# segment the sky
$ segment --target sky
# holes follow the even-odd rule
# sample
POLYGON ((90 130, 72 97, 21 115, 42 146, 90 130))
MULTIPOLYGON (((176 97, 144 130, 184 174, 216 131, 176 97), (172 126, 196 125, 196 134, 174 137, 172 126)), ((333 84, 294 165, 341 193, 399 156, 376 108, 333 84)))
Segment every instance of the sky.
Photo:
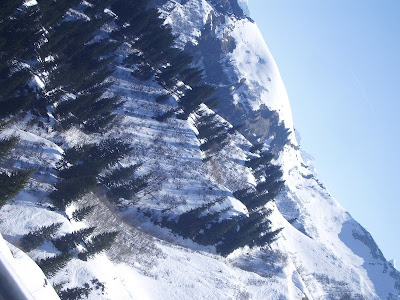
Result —
POLYGON ((315 157, 318 177, 341 205, 365 228, 369 231, 388 260, 395 258, 400 265, 400 125, 400 1, 396 0, 334 0, 249 0, 250 15, 256 22, 278 66, 289 96, 296 130, 300 131, 302 148, 315 157))

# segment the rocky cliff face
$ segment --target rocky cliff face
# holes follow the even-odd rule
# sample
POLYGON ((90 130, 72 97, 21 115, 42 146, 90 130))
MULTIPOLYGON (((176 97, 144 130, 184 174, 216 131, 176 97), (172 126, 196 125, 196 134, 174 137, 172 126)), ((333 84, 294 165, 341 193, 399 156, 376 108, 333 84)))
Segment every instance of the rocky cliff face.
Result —
MULTIPOLYGON (((78 244, 70 253, 72 258, 50 278, 50 283, 61 289, 85 287, 88 299, 397 299, 400 292, 400 275, 384 257, 368 232, 343 209, 317 179, 308 160, 303 158, 295 136, 289 100, 277 67, 256 25, 249 16, 246 1, 228 0, 155 0, 150 5, 158 9, 176 37, 175 46, 194 56, 191 66, 202 69, 201 85, 208 84, 215 89, 213 96, 219 100, 216 108, 202 104, 190 113, 188 120, 175 115, 183 108, 182 91, 188 94, 197 87, 185 87, 180 81, 172 88, 159 81, 162 66, 146 77, 136 72, 145 65, 141 59, 147 53, 138 51, 134 41, 124 43, 114 51, 113 69, 102 97, 117 97, 122 100, 114 111, 115 117, 105 130, 93 133, 85 128, 87 121, 58 131, 62 118, 52 113, 57 107, 82 95, 70 92, 46 107, 48 118, 39 118, 30 112, 12 116, 13 123, 1 132, 1 137, 19 136, 19 144, 2 163, 2 170, 24 168, 37 170, 23 191, 1 208, 0 228, 5 240, 20 247, 22 236, 42 226, 59 223, 61 227, 53 238, 60 238, 84 228, 96 227, 94 234, 115 231, 120 232, 110 249, 86 260, 79 259, 79 254, 89 247, 90 239, 78 244), (128 144, 127 152, 97 174, 95 187, 88 190, 61 210, 49 198, 67 172, 62 169, 78 170, 83 163, 95 164, 90 158, 92 152, 77 161, 64 152, 92 147, 113 139, 128 144), (130 172, 127 181, 138 186, 134 193, 110 198, 110 183, 115 170, 130 172), (90 206, 94 208, 84 219, 74 218, 74 212, 90 206), (125 63, 132 53, 137 55, 133 63, 125 63), (263 169, 253 163, 264 159, 263 169), (273 243, 267 234, 278 233, 273 243), (275 201, 263 201, 271 194, 275 201), (108 180, 109 186, 100 185, 108 180)), ((28 253, 35 261, 61 253, 49 239, 28 253)), ((101 28, 93 40, 111 36, 116 39, 122 36, 115 33, 119 21, 113 19, 101 28)), ((91 6, 85 2, 68 11, 68 19, 91 21, 86 14, 91 6)), ((44 72, 35 76, 45 79, 37 89, 46 89, 49 79, 44 72)), ((115 14, 107 9, 107 14, 115 19, 115 14)), ((127 182, 116 182, 119 188, 127 182)))

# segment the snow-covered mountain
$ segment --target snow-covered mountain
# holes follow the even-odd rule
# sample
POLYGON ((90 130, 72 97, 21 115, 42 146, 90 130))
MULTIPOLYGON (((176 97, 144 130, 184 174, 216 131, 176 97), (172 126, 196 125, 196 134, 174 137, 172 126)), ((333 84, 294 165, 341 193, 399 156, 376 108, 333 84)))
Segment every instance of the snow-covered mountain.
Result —
POLYGON ((263 118, 263 109, 277 112, 280 120, 291 132, 291 143, 284 148, 277 161, 283 168, 286 187, 276 200, 276 204, 281 215, 287 220, 295 220, 291 226, 286 226, 282 234, 283 238, 277 242, 285 251, 296 267, 296 272, 314 299, 334 294, 335 290, 348 290, 370 299, 376 296, 383 299, 398 294, 399 277, 386 261, 370 234, 349 215, 315 177, 303 160, 295 138, 290 106, 285 88, 276 65, 256 25, 249 17, 245 2, 225 1, 188 1, 184 4, 170 1, 163 7, 168 21, 181 41, 194 41, 194 47, 185 43, 185 47, 193 50, 204 67, 207 81, 218 85, 217 93, 222 96, 218 112, 233 124, 245 122, 243 133, 250 141, 255 140, 265 142, 270 135, 269 128, 270 117, 263 118), (182 35, 181 24, 187 28, 182 35), (237 4, 244 10, 237 11, 237 4))
MULTIPOLYGON (((296 139, 289 100, 277 66, 247 8, 247 0, 154 0, 150 6, 157 8, 176 37, 174 45, 194 57, 191 66, 202 70, 202 83, 214 87, 218 105, 201 104, 186 119, 173 116, 160 121, 165 113, 179 111, 182 107, 182 92, 189 94, 181 80, 177 82, 177 88, 168 88, 157 80, 158 73, 147 78, 133 76, 140 63, 127 64, 125 59, 137 51, 134 43, 126 42, 114 50, 116 57, 105 95, 123 100, 114 111, 116 116, 104 132, 92 132, 85 129, 86 123, 58 130, 57 126, 63 119, 56 107, 82 96, 78 93, 66 93, 46 108, 48 118, 38 117, 32 112, 14 115, 0 137, 18 136, 20 141, 1 165, 2 170, 36 169, 23 191, 1 208, 0 230, 4 239, 17 247, 24 247, 22 236, 41 227, 59 223, 59 228, 52 238, 59 238, 86 228, 95 227, 93 234, 118 231, 118 236, 110 248, 86 260, 78 258, 89 248, 90 242, 78 243, 72 257, 48 279, 57 291, 82 288, 81 296, 90 299, 400 299, 400 273, 383 256, 370 234, 348 214, 317 179, 311 162, 302 152, 296 139), (100 171, 97 180, 104 182, 113 171, 131 167, 135 177, 132 184, 146 178, 146 184, 133 194, 112 200, 106 190, 99 185, 83 193, 63 210, 53 203, 57 182, 62 182, 63 170, 84 163, 86 158, 66 160, 68 149, 78 146, 99 144, 110 139, 124 141, 131 149, 113 164, 100 171), (259 176, 260 169, 250 167, 249 161, 262 158, 265 152, 271 155, 270 171, 280 166, 284 182, 274 200, 266 202, 265 206, 253 208, 247 199, 251 194, 240 194, 244 189, 255 190, 268 181, 269 172, 259 176), (222 238, 213 239, 219 224, 235 224, 233 231, 238 237, 247 225, 244 220, 259 212, 265 213, 254 225, 277 234, 275 241, 262 244, 251 240, 229 251, 224 247, 229 237, 220 233, 222 238), (212 118, 214 128, 225 131, 224 139, 218 140, 208 148, 201 121, 212 118), (84 219, 74 218, 74 212, 89 207, 94 207, 84 219)), ((36 261, 61 254, 55 243, 48 239, 34 249, 29 249, 28 255, 36 261)), ((68 11, 64 19, 90 21, 89 8, 94 4, 84 1, 68 11)), ((30 83, 38 91, 55 92, 47 89, 51 81, 50 70, 45 69, 35 74, 30 83)), ((113 20, 102 26, 92 41, 116 36, 118 22, 113 20)), ((110 6, 105 11, 110 16, 119 15, 110 6)), ((38 5, 34 0, 27 7, 38 5)), ((130 28, 126 22, 121 27, 130 28)), ((46 57, 44 61, 58 58, 46 57)))

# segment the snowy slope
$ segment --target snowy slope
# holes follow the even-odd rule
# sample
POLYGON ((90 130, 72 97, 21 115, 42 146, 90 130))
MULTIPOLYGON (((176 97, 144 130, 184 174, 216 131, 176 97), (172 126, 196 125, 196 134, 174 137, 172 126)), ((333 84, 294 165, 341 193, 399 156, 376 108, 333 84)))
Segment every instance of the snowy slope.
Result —
MULTIPOLYGON (((24 190, 1 209, 0 229, 5 240, 17 247, 21 236, 41 226, 59 222, 63 224, 55 237, 94 225, 97 233, 115 230, 121 232, 110 250, 85 261, 74 258, 48 282, 61 289, 90 285, 89 299, 399 299, 400 275, 384 257, 370 235, 352 218, 317 180, 308 159, 303 159, 295 136, 289 100, 277 66, 256 25, 249 17, 245 0, 162 0, 154 1, 178 37, 176 45, 194 54, 196 65, 204 69, 204 81, 215 87, 220 106, 216 109, 219 124, 230 128, 234 125, 245 124, 241 131, 230 135, 228 144, 206 161, 194 125, 197 114, 192 114, 188 121, 171 118, 162 123, 152 118, 178 106, 173 96, 163 104, 155 102, 156 97, 168 93, 153 79, 142 81, 131 76, 131 69, 118 65, 110 92, 125 101, 111 127, 105 134, 86 134, 75 126, 62 134, 31 123, 33 116, 27 115, 2 132, 2 136, 18 135, 21 141, 4 164, 9 169, 27 168, 36 170, 24 190), (256 179, 244 163, 252 154, 248 151, 252 143, 265 143, 266 149, 283 135, 279 128, 283 125, 290 130, 289 142, 278 150, 274 162, 282 167, 286 186, 274 203, 267 204, 272 211, 271 218, 273 229, 283 228, 276 243, 262 247, 238 249, 226 258, 217 255, 214 246, 202 246, 174 234, 168 229, 158 226, 165 216, 175 220, 182 213, 207 204, 211 212, 223 211, 222 218, 248 213, 246 207, 232 195, 234 191, 255 185, 256 179), (118 163, 123 166, 141 163, 138 175, 150 175, 149 185, 131 199, 122 199, 117 203, 110 203, 102 189, 95 189, 61 213, 54 210, 48 196, 57 180, 56 166, 66 148, 81 144, 98 142, 109 137, 120 139, 132 145, 133 151, 118 163), (89 205, 96 207, 84 221, 76 222, 70 218, 73 210, 89 205)), ((50 241, 27 254, 34 260, 60 254, 50 241)), ((202 105, 199 113, 212 113, 206 106, 202 105)), ((123 58, 128 50, 123 48, 117 53, 123 58)))
MULTIPOLYGON (((20 236, 40 226, 58 222, 64 223, 57 236, 88 226, 97 226, 98 230, 119 230, 121 233, 116 242, 107 254, 101 254, 86 262, 74 258, 59 272, 48 281, 55 286, 62 285, 63 289, 82 286, 87 282, 92 289, 87 299, 187 299, 189 294, 191 299, 264 299, 271 295, 284 298, 288 295, 292 298, 301 299, 305 294, 285 276, 294 272, 294 264, 286 265, 286 256, 279 251, 238 250, 232 257, 224 258, 214 254, 214 247, 204 247, 171 234, 169 230, 159 228, 137 213, 137 207, 154 212, 166 210, 175 214, 214 200, 224 195, 228 196, 228 201, 217 209, 233 207, 227 212, 243 214, 243 205, 232 197, 229 189, 254 180, 248 170, 234 161, 243 161, 245 154, 236 144, 249 144, 239 135, 234 137, 232 142, 218 158, 219 166, 203 165, 197 139, 189 122, 172 119, 166 123, 157 122, 150 117, 156 113, 154 97, 163 91, 152 81, 140 82, 126 76, 129 72, 121 68, 115 75, 118 83, 112 88, 127 100, 120 112, 119 126, 107 134, 131 141, 135 148, 133 157, 127 157, 125 164, 133 160, 143 162, 143 174, 149 170, 153 173, 154 183, 137 200, 130 203, 122 203, 116 212, 99 190, 85 196, 66 211, 66 216, 48 209, 49 201, 38 188, 51 179, 50 168, 46 177, 34 175, 26 189, 1 209, 2 219, 0 227, 7 240, 18 246, 20 236), (97 207, 84 222, 76 222, 66 218, 73 210, 91 203, 97 207), (95 278, 105 286, 104 292, 91 283, 95 278), (209 171, 218 168, 225 176, 209 171), (239 179, 244 175, 244 183, 239 179), (177 172, 183 168, 184 172, 177 172)), ((30 128, 31 134, 26 134, 26 122, 22 121, 4 134, 20 134, 22 142, 12 154, 9 163, 17 164, 40 150, 43 145, 36 145, 34 141, 43 141, 46 135, 49 156, 43 155, 31 163, 35 165, 54 165, 60 156, 59 146, 48 141, 61 138, 34 128, 30 128), (25 141, 31 139, 30 150, 22 154, 20 147, 26 146, 25 141)), ((96 141, 96 136, 86 137, 78 129, 71 129, 62 139, 71 146, 85 139, 91 142, 96 141)), ((51 243, 47 242, 42 246, 28 253, 34 260, 59 253, 51 243)), ((172 102, 166 105, 177 105, 172 102)))
MULTIPOLYGON (((294 132, 291 110, 286 90, 275 62, 265 43, 257 26, 249 19, 242 14, 233 14, 236 1, 227 1, 223 6, 216 1, 206 1, 190 0, 188 1, 167 1, 161 10, 166 18, 166 23, 170 24, 179 41, 177 45, 193 53, 199 66, 205 70, 205 81, 213 85, 217 88, 215 95, 219 100, 220 105, 218 113, 235 125, 246 123, 246 137, 252 141, 262 142, 267 139, 278 122, 284 121, 287 128, 294 132), (269 116, 272 110, 279 116, 279 120, 272 120, 269 116), (202 10, 205 15, 199 16, 196 7, 208 7, 202 10)), ((297 144, 293 133, 291 139, 292 143, 297 144)), ((240 4, 243 8, 245 4, 243 0, 240 4)))
MULTIPOLYGON (((285 227, 282 240, 278 244, 287 251, 297 270, 313 298, 333 297, 336 291, 338 297, 339 293, 360 297, 385 299, 399 294, 399 274, 385 259, 370 235, 346 212, 316 179, 303 160, 295 138, 292 118, 287 94, 275 63, 256 25, 248 18, 240 14, 230 14, 222 10, 212 1, 208 1, 214 10, 208 13, 209 17, 201 29, 197 27, 204 35, 198 39, 198 44, 203 47, 204 51, 186 45, 186 49, 191 49, 197 55, 200 63, 206 59, 205 50, 219 45, 214 65, 219 65, 225 77, 203 63, 205 70, 205 81, 212 83, 219 83, 218 87, 222 94, 230 91, 229 96, 222 97, 223 101, 218 112, 232 123, 237 124, 244 119, 245 129, 244 134, 250 141, 255 136, 260 141, 267 140, 274 130, 269 131, 268 120, 262 116, 263 105, 279 114, 279 120, 293 133, 290 137, 291 145, 287 145, 276 162, 283 167, 286 188, 277 200, 278 209, 287 220, 293 220, 294 229, 291 225, 285 227), (263 135, 255 130, 253 123, 264 131, 263 135)), ((193 0, 183 4, 174 2, 174 10, 166 15, 172 16, 189 5, 194 6, 197 1, 193 0)), ((178 24, 169 19, 170 24, 177 34, 182 35, 178 24)), ((238 1, 244 10, 248 15, 244 1, 238 1)))

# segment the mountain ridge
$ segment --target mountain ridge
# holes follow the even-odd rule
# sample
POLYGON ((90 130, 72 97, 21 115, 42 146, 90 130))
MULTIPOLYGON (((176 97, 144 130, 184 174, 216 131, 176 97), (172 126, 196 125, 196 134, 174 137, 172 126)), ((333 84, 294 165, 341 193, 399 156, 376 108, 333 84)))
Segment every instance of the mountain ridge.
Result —
MULTIPOLYGON (((157 1, 153 3, 178 36, 174 43, 193 56, 192 67, 201 67, 203 76, 200 87, 212 86, 219 101, 214 113, 208 100, 189 113, 188 121, 182 116, 188 108, 184 103, 194 86, 181 93, 182 81, 174 85, 160 79, 160 73, 172 70, 162 66, 154 72, 148 70, 149 64, 140 60, 141 55, 146 55, 145 46, 128 41, 116 50, 115 70, 110 76, 112 84, 106 86, 99 101, 106 104, 118 96, 111 125, 101 132, 90 132, 97 120, 85 121, 58 131, 51 126, 73 121, 81 112, 70 106, 78 99, 89 101, 90 95, 68 93, 47 112, 52 118, 39 120, 31 113, 14 117, 15 122, 1 133, 2 137, 17 135, 20 141, 1 168, 19 168, 23 166, 37 169, 26 188, 1 210, 4 220, 0 225, 4 237, 13 244, 20 246, 20 238, 40 226, 59 222, 62 226, 56 237, 61 238, 85 228, 96 227, 94 236, 113 231, 121 232, 110 249, 85 261, 74 257, 50 279, 54 286, 63 285, 63 291, 80 287, 89 299, 142 299, 184 298, 192 294, 194 298, 241 299, 274 297, 288 299, 364 299, 397 299, 400 275, 384 258, 370 235, 344 210, 321 184, 303 160, 295 135, 288 97, 275 63, 256 25, 246 16, 237 1, 188 0, 184 1, 157 1), (59 197, 62 186, 57 184, 68 181, 70 172, 87 181, 87 172, 82 166, 97 173, 97 180, 107 185, 87 190, 69 203, 59 197), (233 241, 234 248, 222 248, 227 240, 251 224, 247 220, 251 214, 264 232, 251 231, 261 241, 233 241), (121 153, 108 167, 90 157, 110 155, 103 151, 114 145, 106 142, 112 139, 126 143, 112 150, 121 153), (94 206, 83 220, 74 219, 74 212, 94 206), (262 186, 267 184, 270 175, 274 184, 266 193, 262 186), (113 179, 126 172, 130 173, 125 182, 113 179), (53 206, 57 199, 62 199, 59 205, 67 207, 65 211, 53 206), (271 243, 267 233, 276 234, 277 239, 271 243), (273 203, 267 196, 280 192, 273 203), (263 169, 251 163, 262 160, 263 169), (226 258, 217 254, 227 250, 226 258), (221 231, 222 236, 214 236, 217 229, 221 231), (133 193, 126 185, 136 187, 133 193)), ((28 254, 38 261, 60 252, 49 239, 28 254)), ((98 37, 113 35, 119 39, 118 22, 114 20, 97 33, 98 37)), ((86 3, 86 7, 77 7, 71 22, 81 19, 83 13, 93 7, 86 3)), ((91 241, 87 240, 77 244, 76 253, 88 253, 91 241)), ((44 79, 37 89, 47 88, 44 79)), ((124 10, 115 6, 115 11, 123 15, 124 10)), ((83 116, 90 116, 83 105, 83 116)), ((159 58, 152 52, 151 60, 159 58)))
MULTIPOLYGON (((325 193, 327 197, 331 198, 330 202, 332 203, 331 205, 337 206, 341 215, 343 215, 344 224, 350 224, 348 225, 343 225, 343 229, 339 235, 344 240, 345 233, 347 230, 347 226, 354 227, 352 236, 358 236, 358 233, 354 233, 360 231, 366 231, 361 227, 357 227, 360 225, 352 220, 351 217, 347 217, 347 212, 339 205, 337 203, 325 189, 321 187, 319 181, 315 179, 314 175, 310 171, 303 167, 305 165, 300 153, 294 153, 299 151, 296 150, 297 142, 294 142, 294 147, 288 149, 283 151, 284 155, 290 156, 286 158, 280 158, 280 160, 288 162, 293 161, 293 156, 297 158, 298 162, 291 166, 289 162, 289 164, 281 163, 283 167, 284 171, 284 178, 287 183, 289 182, 287 181, 300 182, 302 177, 307 177, 314 182, 315 189, 321 189, 320 193, 325 193), (297 175, 298 179, 294 180, 288 179, 295 169, 301 170, 299 175, 297 175)), ((285 216, 288 220, 297 219, 294 224, 297 228, 304 232, 308 235, 314 235, 311 232, 315 231, 315 228, 309 227, 308 231, 303 228, 309 226, 304 222, 299 222, 299 218, 301 219, 306 217, 300 212, 304 210, 304 206, 299 204, 303 202, 307 203, 309 201, 302 200, 298 198, 294 200, 290 201, 283 196, 279 196, 277 200, 277 205, 279 210, 285 214, 285 216)), ((281 117, 281 120, 285 120, 285 126, 287 122, 290 125, 286 127, 289 127, 293 132, 293 128, 290 121, 286 120, 292 116, 288 117, 281 117)), ((290 199, 290 194, 293 194, 297 187, 294 185, 289 188, 288 194, 290 199)), ((376 245, 373 241, 371 237, 364 233, 360 236, 365 236, 366 240, 370 240, 372 244, 376 245)), ((273 60, 269 53, 269 59, 273 60)), ((318 235, 313 237, 315 238, 319 236, 318 235)), ((287 91, 283 91, 284 93, 287 91)), ((320 224, 324 222, 322 221, 320 224)), ((381 289, 381 291, 385 289, 381 289)))

